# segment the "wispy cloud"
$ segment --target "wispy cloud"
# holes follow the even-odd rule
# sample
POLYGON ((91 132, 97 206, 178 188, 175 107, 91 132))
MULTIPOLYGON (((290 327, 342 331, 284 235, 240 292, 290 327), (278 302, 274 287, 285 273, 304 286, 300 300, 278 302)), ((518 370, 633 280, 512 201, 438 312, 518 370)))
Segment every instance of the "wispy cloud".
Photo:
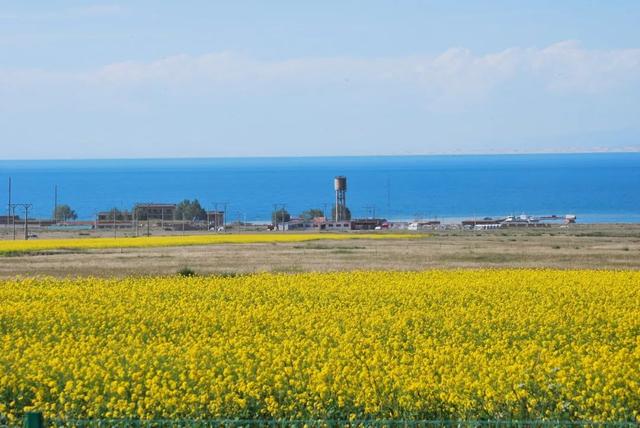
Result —
POLYGON ((517 82, 535 86, 545 91, 564 93, 602 93, 640 82, 640 49, 593 50, 584 48, 576 41, 564 41, 542 48, 514 48, 478 56, 468 49, 453 48, 434 56, 414 56, 371 59, 344 57, 297 58, 273 61, 261 60, 227 52, 198 55, 176 55, 149 62, 130 61, 114 63, 95 69, 83 71, 23 70, 0 69, 0 87, 32 86, 83 85, 87 88, 96 87, 111 90, 156 87, 178 91, 204 91, 234 88, 258 90, 275 90, 282 88, 339 86, 346 89, 363 86, 373 90, 378 86, 400 85, 421 92, 426 99, 443 103, 461 103, 481 100, 502 85, 517 82))
POLYGON ((534 77, 540 79, 549 90, 599 91, 640 79, 640 49, 596 50, 585 49, 574 41, 565 41, 541 49, 531 48, 514 48, 484 55, 476 55, 468 49, 452 48, 436 56, 421 56, 369 59, 341 57, 335 58, 302 58, 277 61, 261 61, 230 53, 214 53, 197 56, 179 55, 150 62, 126 62, 111 64, 99 69, 77 76, 91 81, 133 84, 158 82, 169 84, 179 84, 196 80, 227 83, 251 81, 260 83, 283 81, 309 84, 338 82, 346 79, 351 82, 402 82, 418 84, 423 87, 465 92, 487 89, 503 81, 519 77, 534 77))

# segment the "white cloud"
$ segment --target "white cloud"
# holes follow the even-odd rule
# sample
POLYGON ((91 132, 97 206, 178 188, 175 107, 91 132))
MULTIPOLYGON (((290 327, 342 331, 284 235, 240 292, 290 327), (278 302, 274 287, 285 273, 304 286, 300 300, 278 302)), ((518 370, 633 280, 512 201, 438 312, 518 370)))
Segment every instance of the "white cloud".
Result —
POLYGON ((544 77, 549 88, 555 90, 574 92, 599 92, 640 80, 640 49, 600 50, 585 50, 576 41, 567 41, 555 44, 539 51, 528 52, 529 64, 532 72, 544 77))
POLYGON ((336 57, 298 58, 272 61, 255 59, 227 52, 198 55, 177 55, 149 62, 128 61, 110 64, 96 69, 84 71, 18 70, 0 69, 0 89, 35 86, 42 88, 70 85, 81 86, 85 89, 128 90, 135 88, 160 88, 178 93, 206 92, 227 89, 276 90, 284 88, 340 86, 345 89, 365 87, 374 91, 376 87, 397 85, 420 92, 428 102, 440 105, 473 103, 483 99, 501 85, 513 82, 539 86, 541 90, 564 93, 595 93, 604 92, 640 82, 640 49, 594 50, 584 48, 574 41, 565 41, 543 48, 513 48, 480 56, 466 49, 452 48, 436 56, 413 56, 370 59, 364 58, 336 57))
POLYGON ((515 48, 479 56, 466 49, 452 48, 435 57, 422 56, 372 59, 344 58, 304 58, 279 61, 261 61, 229 53, 215 53, 198 56, 180 55, 149 62, 130 62, 116 63, 82 75, 83 78, 99 82, 135 83, 158 82, 173 84, 195 80, 230 83, 250 80, 260 82, 284 80, 307 83, 322 83, 340 81, 346 78, 357 81, 391 81, 420 83, 422 86, 477 91, 512 78, 531 76, 539 78, 551 88, 572 89, 578 91, 595 91, 609 88, 613 85, 640 79, 640 49, 596 50, 585 49, 573 41, 558 43, 542 49, 530 49, 515 48))

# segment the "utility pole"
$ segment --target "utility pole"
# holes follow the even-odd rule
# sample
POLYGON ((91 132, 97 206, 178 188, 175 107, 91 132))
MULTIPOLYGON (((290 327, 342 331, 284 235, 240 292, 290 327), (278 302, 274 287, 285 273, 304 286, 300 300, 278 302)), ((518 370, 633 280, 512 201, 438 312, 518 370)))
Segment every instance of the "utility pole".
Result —
POLYGON ((370 205, 364 207, 367 212, 367 215, 371 217, 370 218, 374 219, 375 217, 376 206, 374 205, 370 205))
POLYGON ((226 220, 227 214, 226 216, 227 210, 227 208, 228 202, 224 202, 223 205, 224 209, 223 210, 223 230, 226 230, 226 220))
POLYGON ((151 236, 150 235, 150 214, 149 216, 150 210, 150 205, 147 205, 147 237, 151 236))
POLYGON ((273 219, 275 224, 274 225, 276 229, 277 231, 278 229, 278 209, 277 206, 279 205, 274 203, 273 206, 273 219))
POLYGON ((12 220, 13 232, 13 240, 16 240, 16 232, 15 213, 15 208, 16 208, 15 204, 11 204, 10 207, 11 216, 12 220))
POLYGON ((24 240, 28 240, 29 235, 28 234, 28 215, 29 209, 31 209, 33 205, 29 203, 20 203, 16 204, 11 204, 10 207, 12 208, 13 214, 12 214, 14 219, 13 222, 13 239, 16 240, 16 234, 15 213, 15 209, 19 206, 23 208, 25 212, 24 227, 24 240))
POLYGON ((279 230, 279 214, 278 210, 279 210, 277 202, 275 205, 274 203, 274 221, 276 230, 279 230))
POLYGON ((226 229, 226 220, 227 214, 226 216, 228 205, 230 204, 227 202, 214 202, 214 207, 215 212, 220 212, 220 210, 219 205, 222 209, 222 224, 218 224, 218 219, 217 215, 214 219, 215 226, 216 230, 221 226, 225 229, 226 229))
POLYGON ((134 232, 136 237, 138 237, 138 226, 137 217, 138 207, 136 204, 133 209, 132 220, 133 220, 134 232))
POLYGON ((32 204, 23 204, 23 205, 25 212, 25 236, 25 240, 28 240, 29 237, 28 232, 28 212, 29 210, 32 206, 32 204))
POLYGON ((238 230, 241 232, 243 232, 246 221, 246 213, 243 212, 239 210, 235 212, 237 213, 238 230))
POLYGON ((9 226, 9 217, 13 218, 11 214, 12 208, 11 198, 12 194, 12 180, 10 176, 8 179, 8 210, 6 222, 6 228, 10 227, 9 226))
POLYGON ((285 229, 285 222, 284 218, 286 209, 286 204, 284 203, 277 203, 273 204, 274 208, 275 218, 275 225, 277 230, 279 230, 279 227, 281 221, 282 223, 282 230, 284 233, 285 229))
POLYGON ((55 185, 54 186, 54 212, 53 210, 54 216, 53 214, 54 220, 54 224, 57 224, 57 210, 58 202, 57 204, 58 198, 58 188, 57 184, 55 185))

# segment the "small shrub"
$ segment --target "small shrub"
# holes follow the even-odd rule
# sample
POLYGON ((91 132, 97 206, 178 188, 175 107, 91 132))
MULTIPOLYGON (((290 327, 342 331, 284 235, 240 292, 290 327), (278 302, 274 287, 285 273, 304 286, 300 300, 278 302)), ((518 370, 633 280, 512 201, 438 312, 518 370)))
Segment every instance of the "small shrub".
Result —
POLYGON ((213 274, 213 276, 221 278, 233 278, 241 276, 243 274, 236 272, 217 272, 213 274))
POLYGON ((188 267, 185 267, 181 269, 176 273, 180 276, 187 277, 191 277, 196 276, 196 272, 192 269, 188 267))

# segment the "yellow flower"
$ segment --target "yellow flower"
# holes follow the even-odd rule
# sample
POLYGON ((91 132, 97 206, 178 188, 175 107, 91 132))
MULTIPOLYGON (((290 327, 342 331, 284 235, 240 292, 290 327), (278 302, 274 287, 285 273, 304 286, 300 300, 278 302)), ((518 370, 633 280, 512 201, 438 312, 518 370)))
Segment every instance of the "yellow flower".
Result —
POLYGON ((281 234, 256 233, 252 234, 224 234, 165 236, 111 238, 107 237, 99 238, 20 240, 0 240, 0 253, 40 251, 58 249, 93 249, 161 247, 198 245, 262 243, 275 243, 300 242, 316 240, 384 239, 411 239, 424 238, 430 236, 425 234, 391 233, 293 233, 281 234))
POLYGON ((112 279, 81 278, 75 279, 29 278, 0 281, 0 367, 12 368, 0 373, 0 413, 13 422, 27 409, 43 410, 46 417, 207 418, 365 419, 369 418, 468 419, 505 418, 637 421, 640 417, 640 272, 532 270, 521 269, 408 272, 373 272, 284 274, 257 274, 231 278, 209 277, 155 277, 112 279))

